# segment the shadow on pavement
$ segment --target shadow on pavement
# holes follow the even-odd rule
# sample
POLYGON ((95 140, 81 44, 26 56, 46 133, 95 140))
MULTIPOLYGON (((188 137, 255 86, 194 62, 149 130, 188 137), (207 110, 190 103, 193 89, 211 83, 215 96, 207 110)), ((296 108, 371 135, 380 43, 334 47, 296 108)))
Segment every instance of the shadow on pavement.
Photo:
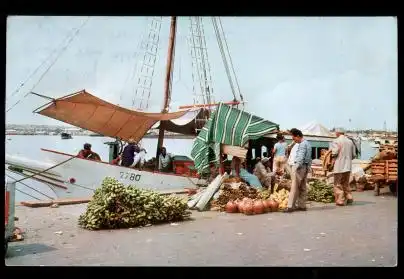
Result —
POLYGON ((381 192, 379 196, 390 197, 398 197, 396 195, 389 191, 390 192, 381 192))
POLYGON ((320 211, 327 210, 336 209, 336 206, 331 206, 331 205, 329 206, 319 206, 311 207, 307 209, 307 212, 314 211, 320 211))
POLYGON ((377 202, 363 201, 354 201, 353 204, 349 205, 350 206, 361 206, 369 204, 374 204, 377 202))
POLYGON ((38 254, 52 251, 57 250, 56 248, 52 247, 42 244, 34 243, 29 244, 9 245, 8 251, 6 257, 8 258, 12 257, 16 257, 34 254, 38 254))

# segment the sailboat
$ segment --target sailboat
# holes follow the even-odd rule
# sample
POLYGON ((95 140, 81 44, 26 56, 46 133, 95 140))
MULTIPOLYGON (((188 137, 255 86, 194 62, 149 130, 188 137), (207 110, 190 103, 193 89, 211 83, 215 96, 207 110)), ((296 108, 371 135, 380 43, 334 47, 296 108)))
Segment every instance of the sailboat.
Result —
MULTIPOLYGON (((203 101, 199 103, 194 98, 194 104, 182 106, 175 112, 169 112, 169 104, 171 97, 171 90, 173 71, 177 21, 177 17, 173 16, 171 20, 165 80, 163 109, 158 113, 152 113, 129 109, 112 104, 93 95, 84 89, 60 98, 52 98, 38 93, 30 92, 35 95, 49 100, 49 102, 35 110, 34 112, 104 136, 115 138, 115 142, 106 143, 110 146, 110 162, 86 160, 78 158, 73 154, 47 149, 41 149, 49 157, 49 162, 30 161, 6 154, 6 164, 19 169, 20 173, 29 176, 41 171, 34 177, 48 184, 53 188, 58 198, 78 198, 91 196, 96 188, 100 186, 103 179, 107 176, 113 177, 125 184, 134 184, 141 188, 164 191, 181 189, 205 183, 205 180, 194 172, 178 173, 163 173, 155 169, 147 169, 139 170, 112 164, 112 160, 122 151, 122 142, 132 138, 139 142, 152 127, 159 129, 156 159, 163 144, 165 131, 196 136, 208 119, 213 108, 220 104, 212 102, 211 93, 211 87, 206 69, 201 69, 200 79, 203 96, 203 101)), ((192 21, 199 31, 199 44, 203 44, 204 39, 200 32, 202 19, 198 17, 192 21)), ((235 98, 230 102, 224 103, 233 106, 243 104, 243 98, 240 92, 241 101, 235 98)), ((203 46, 198 48, 203 63, 199 62, 197 66, 204 64, 207 57, 203 57, 203 51, 207 50, 203 46)), ((215 31, 219 32, 217 21, 213 19, 215 31)), ((186 165, 192 170, 193 161, 189 160, 186 165)), ((228 63, 221 48, 224 63, 228 63)))

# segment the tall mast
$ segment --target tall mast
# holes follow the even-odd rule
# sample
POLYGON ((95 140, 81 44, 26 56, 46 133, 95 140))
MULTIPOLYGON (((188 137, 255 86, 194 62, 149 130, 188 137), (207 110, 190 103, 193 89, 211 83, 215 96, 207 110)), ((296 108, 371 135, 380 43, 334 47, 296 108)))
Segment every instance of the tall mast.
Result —
MULTIPOLYGON (((176 35, 176 21, 177 17, 173 16, 171 18, 170 33, 168 49, 167 62, 166 70, 165 87, 164 101, 163 106, 162 113, 167 113, 168 109, 170 92, 171 75, 173 64, 174 47, 175 43, 176 35)), ((160 149, 163 145, 164 137, 164 125, 165 121, 160 121, 159 130, 159 134, 157 147, 156 158, 158 159, 160 153, 160 149)))

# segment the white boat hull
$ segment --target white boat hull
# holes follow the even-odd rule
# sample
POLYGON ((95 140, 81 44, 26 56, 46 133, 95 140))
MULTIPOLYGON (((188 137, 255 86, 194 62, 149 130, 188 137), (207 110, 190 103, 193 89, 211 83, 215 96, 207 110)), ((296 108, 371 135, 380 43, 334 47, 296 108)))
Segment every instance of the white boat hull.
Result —
MULTIPOLYGON (((205 184, 204 180, 187 176, 147 171, 141 171, 131 168, 114 165, 104 162, 99 162, 78 158, 74 158, 50 170, 49 173, 57 174, 65 182, 64 185, 68 188, 57 187, 51 186, 55 191, 58 198, 87 198, 92 196, 94 192, 101 184, 104 178, 108 176, 116 179, 126 185, 135 185, 140 188, 149 189, 160 191, 170 191, 181 190, 187 187, 194 187, 199 184, 205 184)), ((75 156, 73 155, 45 149, 41 150, 46 153, 47 163, 41 166, 38 162, 34 163, 30 161, 24 164, 26 166, 31 165, 35 165, 35 169, 43 170, 47 167, 61 163, 75 156)), ((9 165, 16 165, 11 159, 7 161, 9 165)))

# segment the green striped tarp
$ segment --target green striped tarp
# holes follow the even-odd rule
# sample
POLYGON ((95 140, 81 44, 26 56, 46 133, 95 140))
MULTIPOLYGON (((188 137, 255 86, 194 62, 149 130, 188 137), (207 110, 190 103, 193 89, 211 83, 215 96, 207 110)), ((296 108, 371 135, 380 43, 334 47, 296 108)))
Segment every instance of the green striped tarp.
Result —
POLYGON ((249 139, 256 139, 273 131, 279 129, 279 125, 263 119, 246 112, 221 103, 200 132, 193 145, 191 156, 194 161, 195 167, 198 171, 199 174, 208 171, 210 163, 218 163, 220 151, 220 144, 223 144, 243 147, 249 139))

